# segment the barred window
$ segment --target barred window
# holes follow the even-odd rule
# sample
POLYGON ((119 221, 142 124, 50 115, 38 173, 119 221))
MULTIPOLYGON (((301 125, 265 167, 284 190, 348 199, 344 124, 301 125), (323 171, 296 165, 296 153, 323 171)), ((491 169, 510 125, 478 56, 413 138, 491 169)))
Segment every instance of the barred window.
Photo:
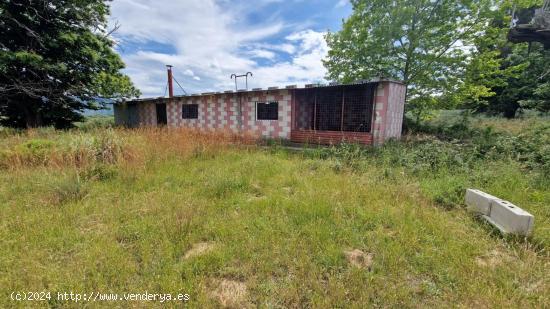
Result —
POLYGON ((183 105, 182 106, 182 118, 185 119, 197 119, 198 117, 198 104, 185 104, 183 105))
POLYGON ((256 102, 256 109, 257 115, 256 119, 259 120, 278 120, 278 102, 274 101, 272 102, 256 102))

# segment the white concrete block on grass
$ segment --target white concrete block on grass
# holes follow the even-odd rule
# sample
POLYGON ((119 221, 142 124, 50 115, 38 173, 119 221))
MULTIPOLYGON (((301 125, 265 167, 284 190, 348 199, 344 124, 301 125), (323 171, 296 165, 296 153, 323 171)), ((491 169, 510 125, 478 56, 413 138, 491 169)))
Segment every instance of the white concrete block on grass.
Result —
POLYGON ((508 233, 527 236, 531 233, 534 225, 534 216, 510 202, 503 200, 476 189, 467 189, 465 199, 469 210, 479 213, 490 223, 499 229, 503 233, 508 233))
POLYGON ((479 190, 475 189, 467 189, 465 199, 466 204, 469 210, 488 216, 490 213, 491 207, 491 203, 495 200, 500 200, 496 197, 479 190))
POLYGON ((534 222, 534 216, 526 211, 507 201, 501 200, 497 200, 492 202, 490 215, 488 216, 490 220, 501 232, 522 235, 526 236, 530 234, 533 228, 534 222))

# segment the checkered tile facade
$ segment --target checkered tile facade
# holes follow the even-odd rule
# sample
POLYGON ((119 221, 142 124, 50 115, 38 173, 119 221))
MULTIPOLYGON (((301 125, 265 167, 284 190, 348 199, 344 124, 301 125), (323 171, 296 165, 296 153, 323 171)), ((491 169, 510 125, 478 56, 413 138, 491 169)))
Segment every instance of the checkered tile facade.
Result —
MULTIPOLYGON (((186 127, 205 130, 229 130, 235 133, 243 133, 272 138, 291 139, 291 130, 297 137, 301 131, 314 135, 324 134, 323 131, 312 131, 312 124, 313 106, 300 102, 299 98, 293 97, 293 89, 270 89, 254 91, 232 93, 215 93, 148 101, 142 101, 137 104, 137 123, 141 126, 156 126, 156 103, 166 103, 168 127, 186 127), (278 102, 278 120, 257 120, 256 102, 274 102, 278 102), (198 104, 198 119, 182 119, 182 106, 186 104, 198 104)), ((389 81, 380 81, 374 95, 374 108, 371 132, 365 133, 341 132, 341 135, 360 135, 364 143, 382 144, 386 140, 390 138, 399 138, 401 134, 406 88, 403 84, 389 81)), ((122 105, 115 109, 115 117, 119 125, 125 122, 132 122, 131 126, 135 126, 136 122, 124 118, 128 116, 127 105, 122 105)), ((337 135, 335 139, 342 139, 337 135)))
POLYGON ((249 133, 270 138, 290 138, 291 124, 291 105, 292 97, 288 90, 271 90, 269 91, 260 91, 241 93, 231 93, 204 95, 181 98, 176 98, 167 104, 168 125, 172 127, 185 127, 209 130, 220 130, 218 129, 230 130, 236 133, 249 133), (278 102, 279 116, 278 120, 256 120, 256 102, 271 102, 273 101, 278 102), (182 119, 182 104, 198 104, 198 119, 182 119))
POLYGON ((156 105, 154 104, 138 104, 137 107, 138 110, 139 126, 156 126, 157 122, 156 115, 156 105))

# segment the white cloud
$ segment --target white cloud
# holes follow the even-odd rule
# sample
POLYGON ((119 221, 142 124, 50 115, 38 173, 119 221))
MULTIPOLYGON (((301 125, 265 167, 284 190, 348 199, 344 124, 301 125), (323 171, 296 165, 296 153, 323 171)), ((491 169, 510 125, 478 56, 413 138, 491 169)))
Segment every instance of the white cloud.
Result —
POLYGON ((343 7, 347 5, 349 1, 347 0, 340 0, 336 3, 335 7, 338 8, 343 7))
POLYGON ((275 53, 271 51, 260 49, 255 49, 257 50, 252 50, 247 53, 253 58, 259 58, 270 59, 270 60, 275 58, 275 53))
MULTIPOLYGON (((144 97, 163 95, 166 83, 165 63, 173 65, 175 77, 188 92, 218 91, 235 88, 230 77, 232 73, 254 72, 254 77, 249 79, 249 87, 263 87, 298 83, 302 84, 322 80, 326 72, 321 62, 328 50, 322 33, 311 30, 304 30, 290 34, 278 41, 272 39, 290 32, 285 23, 278 19, 272 19, 269 23, 253 24, 244 22, 242 7, 232 10, 232 6, 212 0, 115 0, 112 4, 112 21, 117 20, 122 25, 115 37, 123 42, 133 42, 132 46, 148 46, 156 42, 172 48, 170 52, 157 52, 141 50, 121 52, 127 67, 126 72, 143 92, 144 97), (269 60, 269 65, 258 63, 263 59, 269 60), (277 58, 278 54, 287 56, 277 58)), ((257 5, 263 5, 279 0, 264 0, 257 5)))

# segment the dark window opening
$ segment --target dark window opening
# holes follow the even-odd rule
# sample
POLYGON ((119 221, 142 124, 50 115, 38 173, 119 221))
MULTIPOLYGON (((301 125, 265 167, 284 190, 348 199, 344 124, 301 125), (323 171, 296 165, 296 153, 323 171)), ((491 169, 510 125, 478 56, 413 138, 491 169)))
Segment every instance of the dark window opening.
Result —
POLYGON ((256 102, 257 120, 278 120, 278 102, 256 102))
POLYGON ((185 119, 197 119, 198 117, 198 104, 185 104, 183 105, 182 106, 182 118, 185 119))

